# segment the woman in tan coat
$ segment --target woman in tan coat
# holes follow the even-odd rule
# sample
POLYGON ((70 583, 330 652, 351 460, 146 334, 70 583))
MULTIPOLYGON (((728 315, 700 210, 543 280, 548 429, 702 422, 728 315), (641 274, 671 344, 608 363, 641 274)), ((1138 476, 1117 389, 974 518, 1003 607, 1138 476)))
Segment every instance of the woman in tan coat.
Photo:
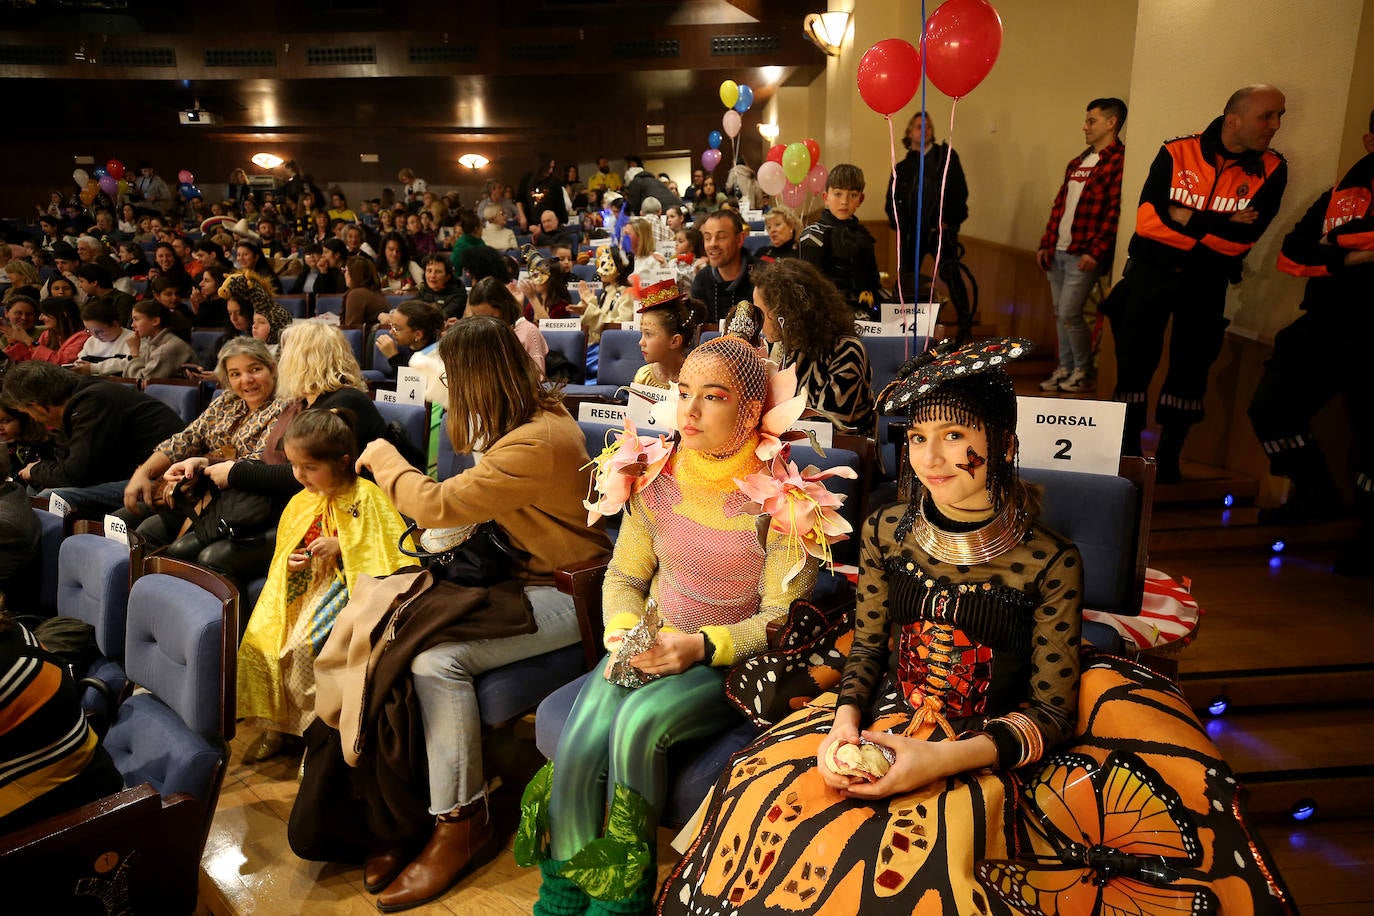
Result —
POLYGON ((538 631, 517 637, 440 645, 416 655, 411 664, 412 681, 423 711, 430 782, 430 810, 438 820, 427 846, 407 867, 399 851, 370 857, 365 868, 365 886, 383 889, 378 902, 385 912, 423 903, 448 891, 476 852, 495 838, 486 809, 480 745, 480 719, 472 680, 483 672, 578 642, 580 633, 571 598, 552 587, 552 574, 557 567, 608 556, 610 543, 600 528, 588 528, 583 500, 589 489, 589 462, 582 430, 563 407, 559 395, 541 385, 541 374, 507 324, 490 316, 462 319, 441 339, 439 350, 448 380, 448 434, 457 454, 474 454, 476 466, 439 483, 409 465, 393 446, 379 439, 362 451, 358 469, 367 468, 399 511, 427 529, 495 521, 517 551, 528 555, 512 573, 523 582, 538 631))

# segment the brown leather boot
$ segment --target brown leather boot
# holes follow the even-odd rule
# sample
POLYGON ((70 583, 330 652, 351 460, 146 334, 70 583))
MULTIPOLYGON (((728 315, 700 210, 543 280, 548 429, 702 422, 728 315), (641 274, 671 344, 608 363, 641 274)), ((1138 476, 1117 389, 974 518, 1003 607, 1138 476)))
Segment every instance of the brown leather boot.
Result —
POLYGON ((368 856, 365 860, 363 886, 368 893, 377 894, 389 885, 398 875, 406 863, 403 852, 397 850, 389 850, 368 856))
POLYGON ((432 901, 442 896, 454 886, 478 853, 488 846, 495 837, 484 798, 437 818, 434 831, 424 849, 378 897, 378 910, 389 913, 412 908, 432 901))

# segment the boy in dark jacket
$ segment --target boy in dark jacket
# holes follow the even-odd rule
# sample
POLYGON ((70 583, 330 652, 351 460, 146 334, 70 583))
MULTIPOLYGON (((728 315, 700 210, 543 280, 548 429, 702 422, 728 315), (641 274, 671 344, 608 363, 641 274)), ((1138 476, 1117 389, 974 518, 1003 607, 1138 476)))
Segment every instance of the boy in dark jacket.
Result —
POLYGON ((876 317, 880 286, 875 251, 876 240, 860 222, 855 213, 864 200, 865 179, 862 170, 855 165, 843 163, 835 166, 828 176, 824 198, 825 211, 819 221, 805 227, 798 246, 799 257, 813 264, 833 282, 852 307, 876 317))

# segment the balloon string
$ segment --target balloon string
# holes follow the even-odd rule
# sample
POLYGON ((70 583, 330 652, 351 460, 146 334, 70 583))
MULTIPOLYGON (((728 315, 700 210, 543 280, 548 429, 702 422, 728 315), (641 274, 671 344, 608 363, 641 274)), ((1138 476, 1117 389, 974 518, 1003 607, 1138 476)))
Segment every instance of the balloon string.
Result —
MULTIPOLYGON (((890 113, 885 116, 889 133, 890 168, 893 193, 893 202, 892 211, 894 218, 898 267, 896 274, 896 290, 899 304, 906 305, 902 285, 902 259, 901 206, 896 197, 897 182, 895 150, 895 135, 891 117, 890 113)), ((910 357, 909 341, 906 356, 910 357)))
POLYGON ((932 274, 932 290, 939 275, 939 268, 944 241, 943 222, 946 188, 946 183, 953 154, 952 142, 955 113, 958 99, 952 100, 949 131, 947 139, 947 151, 941 179, 939 202, 936 224, 938 235, 934 264, 932 274))
MULTIPOLYGON (((927 97, 927 7, 926 0, 921 0, 921 17, 922 27, 919 52, 921 71, 921 100, 920 111, 924 113, 922 134, 920 141, 922 150, 919 163, 918 214, 918 228, 916 232, 914 257, 915 261, 913 272, 917 286, 917 298, 919 298, 920 255, 921 235, 919 227, 924 217, 923 205, 925 168, 924 141, 924 133, 925 123, 928 118, 927 97)), ((933 331, 925 337, 923 352, 930 347, 933 335, 933 331)), ((934 302, 934 275, 932 275, 931 294, 929 298, 934 302)), ((918 331, 913 327, 913 335, 918 331)))

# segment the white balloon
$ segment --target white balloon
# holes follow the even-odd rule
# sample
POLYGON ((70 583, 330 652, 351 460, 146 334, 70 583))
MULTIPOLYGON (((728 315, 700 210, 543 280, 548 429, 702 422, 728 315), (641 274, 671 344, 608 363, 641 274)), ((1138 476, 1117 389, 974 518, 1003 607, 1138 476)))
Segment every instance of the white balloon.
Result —
POLYGON ((776 196, 781 193, 785 186, 786 180, 782 166, 778 163, 770 160, 765 162, 759 167, 756 178, 763 191, 771 196, 776 196))
POLYGON ((729 137, 733 138, 737 136, 741 128, 741 117, 739 112, 732 109, 724 113, 722 121, 723 128, 725 132, 729 137))

